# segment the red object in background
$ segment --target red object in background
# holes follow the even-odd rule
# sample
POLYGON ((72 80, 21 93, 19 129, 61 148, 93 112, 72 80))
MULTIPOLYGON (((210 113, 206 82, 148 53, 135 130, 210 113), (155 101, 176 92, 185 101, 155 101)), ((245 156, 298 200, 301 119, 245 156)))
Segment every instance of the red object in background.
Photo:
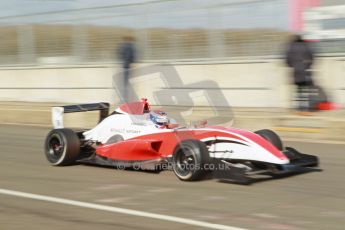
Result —
POLYGON ((321 102, 323 103, 319 103, 317 107, 318 107, 318 110, 336 110, 341 109, 341 106, 338 104, 331 102, 321 102))
POLYGON ((316 7, 320 5, 320 0, 288 0, 289 8, 289 27, 290 31, 297 33, 301 32, 302 31, 304 26, 303 19, 303 12, 308 8, 316 7))

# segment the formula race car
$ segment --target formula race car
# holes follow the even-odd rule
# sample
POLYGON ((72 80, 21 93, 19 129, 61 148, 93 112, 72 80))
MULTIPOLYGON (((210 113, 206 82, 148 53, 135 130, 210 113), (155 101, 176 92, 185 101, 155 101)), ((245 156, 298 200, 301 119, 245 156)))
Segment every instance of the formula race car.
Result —
POLYGON ((63 166, 77 163, 92 164, 122 168, 159 171, 167 169, 172 169, 177 177, 183 181, 192 181, 201 179, 208 175, 221 180, 228 180, 243 183, 249 183, 252 177, 259 174, 272 176, 303 171, 308 168, 314 168, 318 166, 318 157, 301 153, 290 147, 284 147, 278 135, 272 131, 267 129, 251 132, 239 129, 214 126, 184 127, 180 126, 163 111, 151 110, 147 100, 142 100, 121 105, 109 115, 109 103, 99 103, 52 107, 52 114, 54 129, 50 131, 46 138, 45 145, 45 154, 49 162, 55 166, 63 166), (75 130, 64 128, 63 123, 63 114, 67 113, 100 110, 100 122, 91 130, 75 130))

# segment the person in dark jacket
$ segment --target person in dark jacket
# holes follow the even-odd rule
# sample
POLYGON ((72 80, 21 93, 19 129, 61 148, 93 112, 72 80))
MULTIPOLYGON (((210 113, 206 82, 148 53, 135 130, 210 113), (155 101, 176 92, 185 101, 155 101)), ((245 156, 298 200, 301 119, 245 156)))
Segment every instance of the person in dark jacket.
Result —
POLYGON ((133 37, 127 36, 128 37, 124 37, 124 41, 121 45, 118 51, 118 56, 121 61, 122 61, 123 73, 123 91, 122 96, 124 101, 128 103, 129 97, 128 92, 128 88, 130 73, 132 64, 135 62, 136 56, 136 52, 133 37))
POLYGON ((297 87, 297 95, 299 102, 299 110, 303 112, 310 110, 310 105, 309 96, 310 88, 314 85, 310 69, 313 63, 314 57, 313 53, 311 49, 305 40, 304 41, 300 35, 295 35, 290 43, 287 51, 286 58, 287 65, 293 69, 293 79, 294 83, 297 87))

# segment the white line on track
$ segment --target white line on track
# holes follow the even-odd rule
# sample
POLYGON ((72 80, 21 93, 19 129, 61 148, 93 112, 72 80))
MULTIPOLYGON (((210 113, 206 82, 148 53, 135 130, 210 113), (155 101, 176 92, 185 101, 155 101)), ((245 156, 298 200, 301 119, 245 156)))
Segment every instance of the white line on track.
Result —
POLYGON ((5 189, 0 189, 0 194, 13 196, 31 199, 36 200, 49 202, 62 204, 81 207, 116 213, 126 214, 129 215, 149 218, 178 223, 189 225, 197 226, 210 229, 227 230, 244 230, 246 229, 224 225, 216 224, 184 218, 158 214, 140 211, 110 206, 101 205, 93 203, 84 202, 67 199, 49 196, 34 194, 5 189))

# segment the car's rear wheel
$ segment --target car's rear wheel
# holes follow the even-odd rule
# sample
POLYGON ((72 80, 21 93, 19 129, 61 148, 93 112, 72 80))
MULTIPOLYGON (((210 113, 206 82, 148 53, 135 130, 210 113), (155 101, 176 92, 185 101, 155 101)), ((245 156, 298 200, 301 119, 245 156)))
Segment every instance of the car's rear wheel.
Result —
POLYGON ((259 135, 268 141, 275 146, 278 150, 282 151, 283 149, 283 144, 280 138, 274 131, 267 129, 262 129, 264 130, 259 130, 254 132, 259 135))
POLYGON ((179 143, 174 152, 173 157, 173 169, 175 174, 180 180, 185 181, 192 181, 199 180, 203 178, 207 172, 206 167, 205 169, 205 164, 209 163, 209 154, 208 150, 206 146, 203 142, 196 140, 186 140, 179 143))
POLYGON ((64 166, 69 165, 74 163, 78 157, 80 152, 80 141, 77 135, 73 130, 69 129, 52 129, 48 134, 46 138, 45 145, 45 154, 48 160, 52 165, 57 166, 64 166))

